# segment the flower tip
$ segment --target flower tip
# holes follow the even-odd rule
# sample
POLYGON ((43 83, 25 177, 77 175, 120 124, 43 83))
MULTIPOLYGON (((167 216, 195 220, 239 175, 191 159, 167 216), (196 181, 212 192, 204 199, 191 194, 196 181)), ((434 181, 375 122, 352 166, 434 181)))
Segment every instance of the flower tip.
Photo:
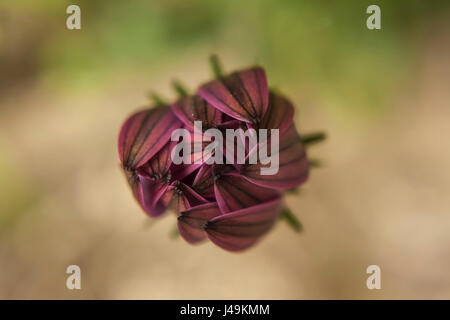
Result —
POLYGON ((172 81, 172 86, 175 92, 178 94, 179 98, 183 98, 188 96, 188 92, 187 91, 183 85, 179 80, 175 79, 173 80, 172 81))
POLYGON ((154 92, 150 92, 149 97, 152 102, 153 102, 154 106, 162 106, 167 105, 167 104, 161 96, 154 92))
POLYGON ((326 138, 326 133, 324 132, 314 132, 316 133, 304 134, 301 136, 303 144, 308 145, 310 145, 318 143, 324 141, 326 138))

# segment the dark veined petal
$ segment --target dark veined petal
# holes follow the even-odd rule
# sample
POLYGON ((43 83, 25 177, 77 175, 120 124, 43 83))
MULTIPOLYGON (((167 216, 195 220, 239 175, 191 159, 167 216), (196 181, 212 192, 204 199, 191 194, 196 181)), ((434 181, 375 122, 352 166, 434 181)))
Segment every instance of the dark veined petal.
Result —
POLYGON ((210 128, 214 128, 222 122, 222 112, 215 108, 206 101, 197 95, 185 97, 172 104, 171 108, 174 114, 183 122, 185 126, 188 130, 193 131, 194 129, 194 121, 201 121, 203 130, 206 130, 210 128))
MULTIPOLYGON (((204 158, 203 155, 205 149, 211 142, 203 139, 202 133, 196 131, 189 133, 190 149, 184 154, 186 150, 184 148, 182 152, 183 163, 177 164, 173 164, 171 170, 175 179, 180 180, 187 176, 191 173, 199 168, 203 163, 213 155, 210 153, 206 154, 204 158), (184 159, 186 158, 189 163, 184 159)), ((171 149, 176 155, 180 156, 181 150, 171 149)), ((181 144, 184 143, 188 144, 189 143, 183 139, 183 142, 180 141, 181 144)), ((175 146, 178 144, 176 142, 175 146)))
POLYGON ((214 167, 213 165, 203 164, 196 175, 192 185, 193 189, 206 198, 214 198, 214 178, 213 173, 214 167))
POLYGON ((134 169, 144 164, 160 150, 166 143, 169 139, 173 130, 180 127, 182 125, 173 113, 168 106, 159 106, 154 108, 141 111, 134 114, 127 119, 123 125, 120 132, 118 142, 119 155, 123 168, 134 169))
POLYGON ((148 215, 152 217, 156 217, 162 215, 165 211, 167 207, 164 203, 160 200, 169 187, 166 181, 160 179, 154 180, 150 179, 146 177, 141 177, 142 193, 142 201, 141 205, 144 210, 148 215))
POLYGON ((163 147, 157 154, 146 163, 138 169, 139 173, 140 173, 154 179, 160 179, 164 177, 168 174, 171 163, 172 165, 171 151, 176 144, 176 142, 168 141, 163 147))
POLYGON ((130 171, 128 170, 124 170, 127 180, 132 190, 133 195, 143 210, 150 216, 155 217, 163 214, 166 208, 162 203, 157 203, 155 204, 151 203, 153 199, 153 195, 157 192, 155 189, 161 185, 152 185, 157 183, 150 180, 143 176, 139 175, 137 170, 130 171), (151 186, 146 182, 150 182, 152 184, 151 186), (153 190, 149 193, 149 189, 153 190))
POLYGON ((194 206, 208 202, 205 198, 200 195, 191 188, 185 184, 179 181, 174 181, 165 191, 160 199, 163 204, 176 212, 182 212, 194 206))
POLYGON ((239 72, 235 72, 225 77, 214 80, 204 85, 198 90, 198 94, 212 105, 233 118, 243 121, 256 124, 260 122, 266 112, 268 105, 268 86, 266 76, 264 70, 258 66, 253 68, 244 70, 239 72))
POLYGON ((180 164, 178 165, 172 164, 170 171, 172 175, 173 180, 181 180, 188 176, 203 165, 200 163, 198 164, 180 164))
POLYGON ((255 244, 263 235, 269 231, 277 220, 281 210, 281 199, 275 200, 244 209, 225 214, 211 219, 206 225, 205 230, 209 239, 218 246, 226 250, 233 251, 241 251, 255 244))
POLYGON ((224 133, 226 138, 224 140, 224 153, 226 160, 228 164, 232 164, 235 168, 239 169, 245 161, 245 157, 248 155, 250 143, 250 139, 254 139, 255 144, 257 141, 257 137, 256 132, 247 131, 248 128, 245 123, 235 120, 223 123, 220 127, 224 133), (244 161, 239 163, 238 156, 241 153, 244 157, 244 161), (234 130, 235 135, 233 138, 228 134, 228 130, 234 130))
POLYGON ((279 134, 282 134, 289 128, 293 121, 294 112, 294 108, 291 102, 283 96, 270 92, 269 97, 269 105, 268 109, 261 122, 260 128, 267 129, 269 130, 268 134, 270 134, 270 129, 279 129, 279 134))
POLYGON ((164 213, 167 208, 167 204, 160 200, 165 193, 169 187, 170 179, 170 175, 161 176, 156 178, 146 175, 144 176, 140 176, 142 187, 142 206, 145 212, 152 217, 157 217, 164 213))
POLYGON ((216 177, 214 185, 216 200, 222 212, 227 213, 245 208, 251 207, 255 205, 275 199, 280 197, 280 193, 275 190, 262 187, 248 181, 237 173, 228 173, 216 177))
POLYGON ((198 243, 206 238, 206 234, 204 230, 204 225, 205 227, 207 221, 221 214, 219 209, 216 203, 207 203, 192 208, 186 211, 182 212, 178 218, 177 224, 180 235, 189 243, 198 243))
POLYGON ((159 200, 167 189, 171 180, 171 176, 169 172, 169 168, 172 162, 171 159, 170 152, 175 143, 169 141, 156 155, 145 164, 137 169, 142 189, 141 201, 141 205, 146 213, 153 217, 161 215, 165 211, 165 207, 159 200))
MULTIPOLYGON (((246 164, 241 173, 246 179, 256 184, 264 187, 283 190, 293 188, 299 186, 307 180, 309 173, 309 165, 304 146, 295 128, 294 122, 279 138, 280 140, 279 147, 279 169, 277 173, 273 175, 261 175, 261 168, 269 167, 269 164, 265 165, 260 162, 256 164, 246 164)), ((271 155, 271 140, 269 140, 267 147, 268 154, 271 155)))
POLYGON ((162 201, 157 201, 156 204, 151 207, 143 207, 145 213, 152 218, 157 218, 161 216, 167 212, 167 208, 162 201))

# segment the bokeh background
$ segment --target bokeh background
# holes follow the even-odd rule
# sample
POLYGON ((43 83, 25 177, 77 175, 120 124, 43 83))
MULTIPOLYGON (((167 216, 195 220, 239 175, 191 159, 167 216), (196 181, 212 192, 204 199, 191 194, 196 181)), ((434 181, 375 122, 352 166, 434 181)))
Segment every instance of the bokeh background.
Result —
POLYGON ((132 299, 381 299, 450 298, 450 14, 448 1, 382 1, 378 0, 332 1, 217 1, 203 0, 125 1, 1 0, 0 5, 0 298, 132 299), (208 243, 194 247, 171 235, 176 221, 172 213, 154 222, 145 216, 135 202, 120 170, 115 141, 122 122, 129 113, 149 103, 147 94, 155 90, 168 100, 175 98, 169 84, 174 77, 182 81, 192 91, 211 76, 206 58, 212 53, 218 53, 227 71, 259 63, 266 68, 270 85, 289 96, 297 107, 295 120, 302 133, 324 129, 328 135, 327 141, 310 149, 309 157, 322 160, 323 168, 314 170, 299 194, 288 195, 287 202, 305 228, 299 235, 282 222, 253 249, 241 254, 228 253, 208 243), (66 290, 66 266, 74 264, 82 267, 82 290, 66 290), (382 267, 382 290, 366 289, 366 267, 374 263, 382 267), (66 8, 70 3, 81 6, 82 30, 66 30, 66 8), (373 3, 381 7, 382 30, 366 29, 366 8, 373 3))

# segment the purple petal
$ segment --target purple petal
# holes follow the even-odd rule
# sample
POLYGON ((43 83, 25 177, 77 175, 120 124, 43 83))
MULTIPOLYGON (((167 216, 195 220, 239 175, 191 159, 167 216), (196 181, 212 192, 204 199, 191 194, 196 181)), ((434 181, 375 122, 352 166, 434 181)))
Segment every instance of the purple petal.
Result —
MULTIPOLYGON (((240 169, 243 163, 238 163, 238 154, 241 153, 244 155, 244 159, 248 155, 250 142, 250 138, 246 137, 245 133, 248 128, 244 123, 240 121, 235 120, 224 123, 220 127, 226 134, 226 130, 229 129, 237 130, 241 129, 236 137, 232 139, 224 138, 224 153, 227 163, 231 163, 235 168, 240 169)), ((258 138, 253 136, 256 142, 258 138)))
POLYGON ((181 180, 188 176, 196 170, 202 166, 202 165, 203 164, 200 163, 196 164, 182 164, 178 165, 172 164, 170 171, 174 180, 181 180))
POLYGON ((159 216, 164 213, 166 207, 161 203, 156 203, 155 198, 157 193, 161 192, 161 188, 165 186, 159 184, 158 185, 156 181, 152 181, 142 176, 140 176, 136 170, 131 171, 127 170, 124 170, 127 180, 132 190, 132 192, 136 200, 144 211, 151 217, 155 217, 159 216), (148 182, 152 184, 153 185, 149 185, 148 182), (156 190, 160 187, 159 191, 156 190))
POLYGON ((173 112, 185 125, 188 130, 194 131, 194 121, 201 121, 202 123, 203 130, 206 130, 210 128, 214 128, 222 122, 222 112, 221 112, 212 106, 206 101, 199 96, 197 95, 183 98, 174 103, 171 107, 173 112))
POLYGON ((262 187, 248 181, 241 176, 235 173, 227 173, 215 179, 214 190, 215 190, 216 200, 222 212, 227 213, 254 206, 258 204, 279 198, 280 194, 278 191, 262 187))
POLYGON ((233 73, 231 75, 218 79, 212 81, 204 85, 198 90, 198 94, 212 105, 232 117, 239 120, 251 123, 259 123, 267 110, 268 104, 268 88, 266 76, 264 70, 258 66, 253 68, 233 73))
POLYGON ((192 185, 193 189, 206 198, 214 198, 214 179, 213 174, 214 166, 210 165, 204 164, 199 170, 196 176, 192 185))
POLYGON ((260 128, 269 129, 280 129, 279 134, 281 135, 289 128, 293 121, 294 112, 294 108, 291 102, 282 96, 271 92, 269 95, 269 105, 268 109, 261 122, 260 128))
POLYGON ((175 147, 176 143, 169 141, 158 153, 145 164, 138 169, 139 173, 146 175, 154 179, 160 179, 166 176, 172 163, 171 150, 175 147))
POLYGON ((206 238, 206 234, 204 230, 204 227, 207 221, 221 214, 219 209, 216 203, 207 203, 192 208, 184 212, 182 212, 178 219, 177 223, 178 229, 181 235, 187 242, 192 243, 198 243, 206 238))
POLYGON ((181 212, 185 211, 190 208, 208 202, 208 201, 184 183, 178 181, 174 181, 165 191, 160 200, 165 206, 170 208, 176 212, 181 212))
MULTIPOLYGON (((248 180, 258 185, 269 188, 284 190, 296 187, 303 183, 307 180, 309 173, 309 165, 304 146, 295 128, 293 122, 290 127, 280 136, 279 155, 279 172, 273 175, 262 175, 260 169, 270 165, 264 165, 259 162, 256 164, 250 164, 246 165, 241 173, 248 180)), ((269 140, 267 148, 269 156, 271 154, 271 144, 269 140)))
MULTIPOLYGON (((183 158, 185 157, 189 159, 189 164, 183 163, 178 165, 174 165, 173 171, 177 173, 178 179, 182 179, 184 177, 188 175, 197 169, 208 159, 212 156, 209 152, 204 158, 203 155, 204 150, 211 142, 203 139, 202 133, 196 131, 191 133, 190 134, 190 154, 189 150, 185 156, 183 153, 183 158)), ((187 143, 185 140, 183 143, 187 143)))
POLYGON ((167 207, 161 199, 169 187, 168 183, 164 179, 159 179, 153 180, 146 177, 141 177, 142 192, 142 196, 141 205, 144 210, 148 215, 152 217, 156 217, 162 215, 165 211, 167 207))
POLYGON ((134 169, 142 165, 155 155, 166 143, 169 139, 174 129, 178 128, 182 125, 172 112, 168 106, 160 106, 154 108, 141 111, 134 114, 127 119, 123 125, 120 132, 118 142, 119 155, 123 168, 134 169))
POLYGON ((241 251, 255 244, 263 235, 269 231, 277 220, 281 209, 281 200, 277 199, 272 201, 230 213, 219 216, 212 219, 207 223, 205 230, 209 239, 218 246, 226 250, 233 251, 241 251))
POLYGON ((146 213, 153 217, 161 215, 164 211, 165 207, 159 200, 167 189, 171 180, 171 176, 169 172, 169 168, 172 162, 170 154, 171 149, 176 143, 169 141, 156 155, 145 164, 137 169, 142 187, 142 194, 141 205, 146 213))
POLYGON ((172 164, 172 167, 170 169, 175 180, 182 180, 196 170, 200 168, 203 164, 211 155, 209 155, 203 158, 203 152, 205 147, 211 142, 203 141, 202 136, 199 132, 194 132, 190 134, 190 138, 191 144, 190 153, 186 156, 191 159, 188 161, 191 163, 172 164))

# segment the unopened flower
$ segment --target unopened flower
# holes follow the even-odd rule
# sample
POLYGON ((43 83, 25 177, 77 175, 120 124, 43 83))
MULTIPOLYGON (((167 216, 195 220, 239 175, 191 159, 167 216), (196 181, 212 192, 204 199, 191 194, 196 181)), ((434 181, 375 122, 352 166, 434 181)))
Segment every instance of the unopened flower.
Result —
POLYGON ((230 251, 239 251, 250 247, 269 231, 278 219, 283 207, 283 192, 298 187, 308 179, 309 165, 304 146, 293 121, 294 107, 286 98, 269 90, 264 70, 258 66, 224 76, 220 75, 215 79, 201 86, 194 95, 181 97, 171 105, 161 105, 136 113, 125 121, 119 135, 119 154, 123 170, 136 199, 144 211, 151 217, 158 217, 170 208, 178 214, 178 231, 188 243, 197 243, 207 238, 220 247, 230 251), (228 139, 224 145, 215 144, 211 149, 213 139, 207 133, 226 134, 238 129, 236 138, 242 143, 236 143, 228 139), (188 148, 180 151, 178 141, 172 141, 177 129, 184 130, 184 139, 188 140, 188 148), (273 174, 264 174, 271 165, 268 160, 274 158, 277 162, 273 174), (264 132, 266 140, 251 137, 257 132, 264 132), (186 161, 179 163, 173 159, 178 152, 186 161), (243 161, 237 162, 238 154, 243 155, 243 161), (196 128, 199 123, 201 132, 196 128), (255 138, 256 144, 250 143, 255 138))

